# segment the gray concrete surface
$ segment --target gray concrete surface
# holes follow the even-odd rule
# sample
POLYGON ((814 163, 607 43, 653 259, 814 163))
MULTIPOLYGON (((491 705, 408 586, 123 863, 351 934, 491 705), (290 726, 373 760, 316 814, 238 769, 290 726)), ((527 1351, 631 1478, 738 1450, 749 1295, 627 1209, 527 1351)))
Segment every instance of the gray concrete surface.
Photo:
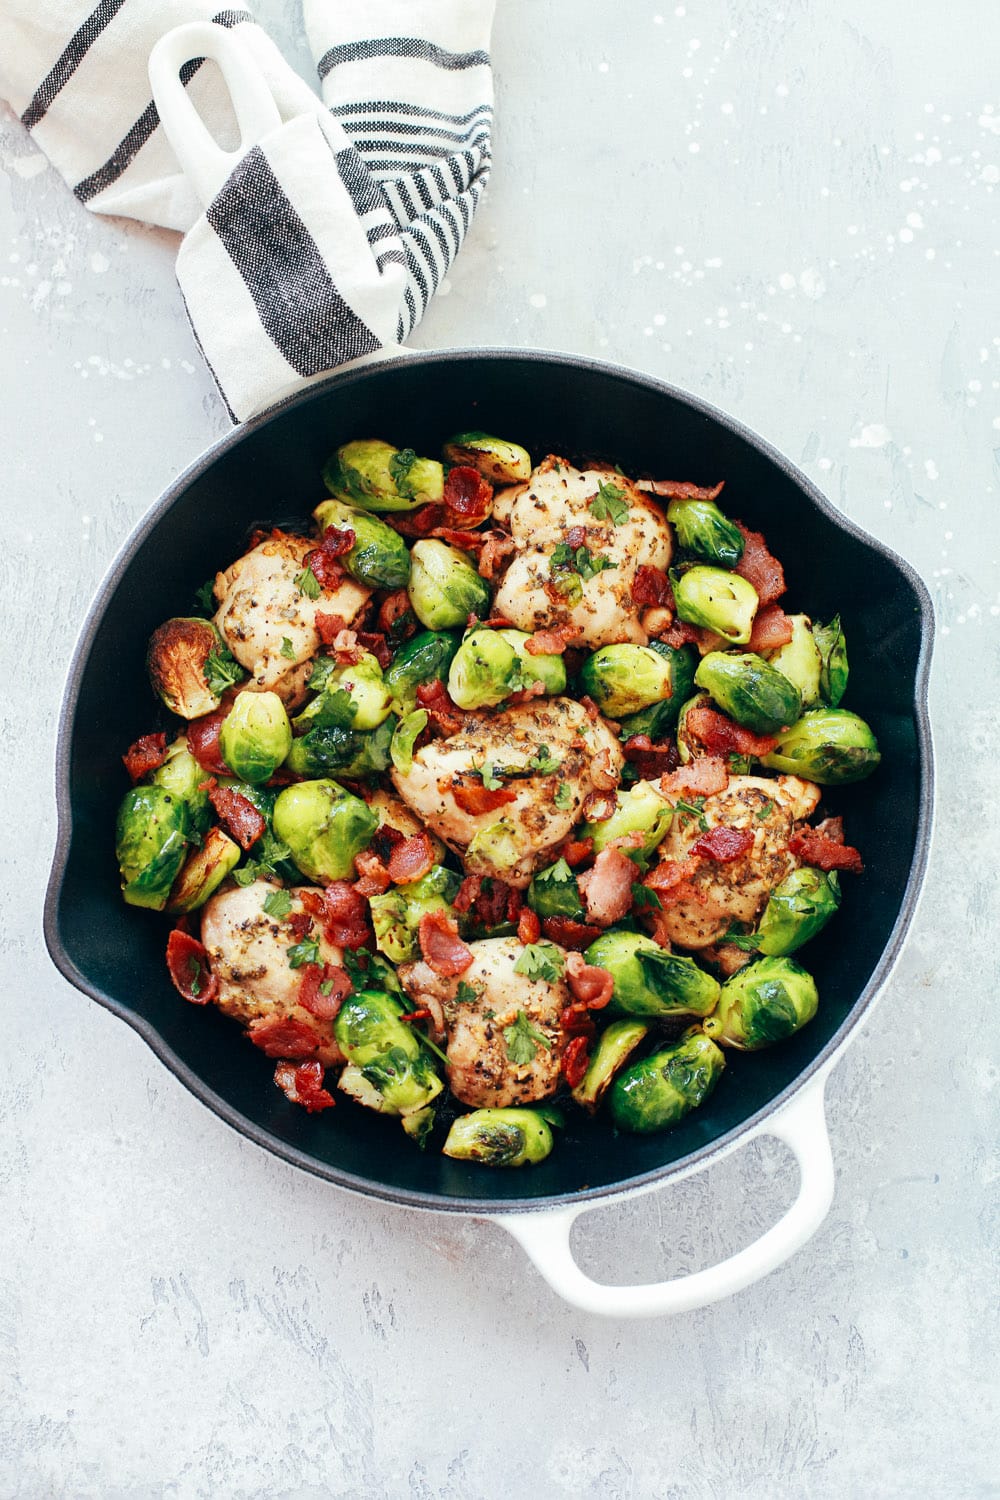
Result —
MULTIPOLYGON (((90 597, 124 536, 159 492, 227 423, 175 296, 170 239, 84 213, 9 115, 0 126, 0 416, 6 472, 2 490, 4 898, 0 915, 4 1015, 0 1101, 0 1494, 13 1497, 352 1497, 732 1500, 736 1497, 980 1497, 997 1495, 997 915, 998 462, 1000 458, 1000 110, 992 1, 622 0, 617 5, 501 0, 494 42, 499 110, 495 182, 472 238, 414 342, 539 345, 606 357, 661 375, 729 409, 793 457, 840 508, 910 558, 932 587, 939 620, 933 691, 940 788, 935 846, 922 907, 903 960, 863 1036, 836 1068, 828 1094, 838 1190, 827 1224, 789 1265, 728 1303, 668 1322, 617 1325, 561 1306, 498 1228, 388 1209, 316 1182, 244 1142, 188 1095, 131 1031, 72 990, 48 964, 40 934, 41 899, 54 836, 51 745, 67 659, 90 597)), ((789 1163, 776 1149, 746 1152, 670 1193, 592 1215, 579 1236, 585 1264, 608 1277, 662 1276, 705 1263, 760 1231, 791 1194, 789 1163)), ((296 3, 258 7, 296 58, 296 3)))

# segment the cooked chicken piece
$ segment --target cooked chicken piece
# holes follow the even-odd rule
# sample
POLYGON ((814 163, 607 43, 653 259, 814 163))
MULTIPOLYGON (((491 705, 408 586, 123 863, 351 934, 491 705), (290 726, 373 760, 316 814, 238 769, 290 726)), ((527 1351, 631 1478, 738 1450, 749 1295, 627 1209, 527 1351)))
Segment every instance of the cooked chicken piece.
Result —
POLYGON ((582 472, 550 455, 536 470, 510 506, 510 531, 518 550, 506 572, 495 599, 495 612, 510 619, 517 627, 529 631, 569 624, 580 629, 582 642, 591 647, 623 642, 648 644, 648 635, 640 620, 641 609, 631 598, 639 564, 666 569, 672 553, 671 531, 658 504, 618 472, 599 465, 582 472), (616 565, 587 579, 574 572, 551 572, 551 557, 556 546, 566 542, 570 527, 582 530, 582 542, 593 558, 604 557, 616 565), (613 486, 629 506, 627 517, 617 526, 608 514, 599 521, 590 508, 602 484, 613 486), (583 593, 576 604, 558 586, 561 580, 579 586, 583 593))
POLYGON ((305 568, 305 556, 317 546, 311 539, 277 531, 216 577, 214 593, 219 607, 213 620, 234 657, 251 673, 248 689, 276 691, 290 707, 301 701, 310 672, 309 661, 319 650, 320 640, 315 623, 316 612, 339 616, 349 625, 358 616, 372 592, 348 577, 334 589, 324 589, 315 600, 302 593, 295 580, 305 568))
POLYGON ((591 719, 580 703, 564 698, 539 699, 508 709, 467 714, 463 730, 449 738, 432 742, 415 753, 409 772, 392 771, 392 780, 405 802, 461 857, 468 873, 500 878, 512 886, 526 888, 533 872, 551 862, 554 849, 579 818, 581 805, 592 790, 616 785, 624 762, 620 746, 603 719, 591 719), (474 810, 484 796, 483 771, 490 766, 510 800, 481 813, 474 810), (529 763, 545 749, 557 766, 547 773, 529 769, 529 763))
MULTIPOLYGON (((315 1056, 326 1066, 344 1060, 333 1036, 331 1020, 318 1018, 298 1002, 303 979, 303 968, 293 969, 289 964, 288 949, 303 940, 302 927, 296 928, 264 911, 264 900, 280 887, 260 879, 245 888, 231 887, 211 896, 202 909, 201 939, 207 951, 210 968, 220 984, 216 1003, 223 1012, 246 1025, 265 1017, 293 1018, 307 1026, 317 1037, 315 1056)), ((341 966, 341 950, 327 941, 319 924, 312 924, 304 936, 318 943, 318 962, 341 966)), ((304 911, 298 888, 291 888, 291 916, 304 911)))
MULTIPOLYGON (((452 1092, 461 1102, 474 1107, 500 1107, 529 1104, 551 1097, 558 1087, 565 1036, 559 1023, 562 1010, 574 1001, 562 978, 550 982, 516 973, 514 967, 525 949, 516 937, 502 937, 474 942, 469 945, 475 961, 459 978, 440 979, 423 961, 401 967, 398 974, 408 994, 417 1005, 430 998, 443 1002, 447 1038, 448 1078, 452 1092), (512 1062, 509 1053, 526 1054, 533 1048, 533 1056, 522 1062, 512 1062), (474 999, 456 999, 460 984, 464 995, 475 990, 474 999), (506 1029, 516 1029, 505 1039, 506 1029)), ((554 950, 564 960, 563 950, 554 950)))
POLYGON ((654 913, 657 936, 686 949, 704 949, 719 940, 733 922, 754 924, 770 893, 798 863, 787 847, 796 822, 810 815, 820 801, 820 787, 795 777, 782 775, 774 779, 733 775, 725 790, 705 798, 700 817, 683 810, 675 814, 672 827, 658 850, 662 861, 684 861, 703 834, 717 827, 750 830, 754 842, 745 854, 727 862, 703 858, 686 881, 698 894, 694 899, 664 902, 663 911, 654 913))

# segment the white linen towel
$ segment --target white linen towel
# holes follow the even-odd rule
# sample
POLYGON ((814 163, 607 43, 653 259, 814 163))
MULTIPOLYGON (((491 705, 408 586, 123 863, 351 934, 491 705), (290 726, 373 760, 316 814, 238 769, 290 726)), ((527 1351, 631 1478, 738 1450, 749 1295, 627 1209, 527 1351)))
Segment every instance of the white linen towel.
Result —
POLYGON ((183 233, 177 274, 196 338, 235 420, 244 420, 337 365, 401 345, 417 324, 463 242, 489 177, 493 84, 487 48, 495 0, 303 0, 304 22, 322 85, 322 99, 293 71, 247 9, 218 9, 217 0, 0 0, 0 90, 82 203, 95 212, 126 216, 183 233), (148 64, 155 47, 156 94, 153 98, 148 64), (242 144, 234 152, 234 113, 242 144))

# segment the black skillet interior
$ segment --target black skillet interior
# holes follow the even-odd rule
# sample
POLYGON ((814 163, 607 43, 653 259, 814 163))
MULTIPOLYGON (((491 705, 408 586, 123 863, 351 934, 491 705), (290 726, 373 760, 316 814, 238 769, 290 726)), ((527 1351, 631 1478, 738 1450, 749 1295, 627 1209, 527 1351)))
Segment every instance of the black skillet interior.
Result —
POLYGON ((419 1205, 485 1211, 622 1188, 702 1155, 764 1112, 843 1040, 879 987, 912 911, 927 849, 931 772, 925 700, 932 616, 925 588, 903 563, 843 523, 802 477, 735 424, 647 378, 558 356, 484 351, 419 357, 337 377, 229 438, 179 480, 130 542, 93 610, 70 679, 59 750, 60 839, 47 903, 46 934, 52 956, 67 978, 138 1029, 178 1076, 225 1119, 266 1147, 325 1177, 360 1190, 419 1205), (807 953, 822 994, 818 1018, 789 1043, 753 1057, 730 1053, 726 1073, 710 1102, 672 1132, 658 1137, 615 1136, 606 1123, 573 1120, 544 1165, 506 1175, 418 1151, 397 1126, 345 1101, 315 1117, 287 1103, 272 1082, 273 1067, 219 1013, 185 1004, 171 986, 162 960, 169 919, 126 907, 120 898, 112 846, 115 811, 127 783, 118 756, 137 736, 163 721, 144 672, 145 641, 160 621, 188 609, 196 587, 239 554, 252 523, 306 515, 322 496, 319 468, 335 446, 357 436, 378 436, 432 455, 452 432, 478 426, 524 442, 536 459, 551 451, 570 458, 606 457, 631 472, 725 484, 725 510, 764 532, 786 568, 788 607, 824 620, 840 611, 850 647, 851 677, 845 704, 870 720, 884 755, 873 779, 828 795, 827 806, 845 814, 849 839, 861 846, 867 866, 862 880, 845 878, 843 910, 807 953))

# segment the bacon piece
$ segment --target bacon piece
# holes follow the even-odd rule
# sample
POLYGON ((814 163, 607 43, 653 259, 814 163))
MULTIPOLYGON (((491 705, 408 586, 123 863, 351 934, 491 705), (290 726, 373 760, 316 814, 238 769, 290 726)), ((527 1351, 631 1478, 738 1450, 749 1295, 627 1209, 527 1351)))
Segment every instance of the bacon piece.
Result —
POLYGON ((363 895, 355 886, 345 880, 336 880, 326 886, 322 896, 323 908, 321 919, 326 937, 334 945, 352 950, 365 946, 369 940, 368 909, 363 895))
POLYGON ((443 540, 449 544, 467 552, 478 554, 486 543, 486 536, 475 532, 461 530, 446 526, 435 526, 429 536, 443 540))
POLYGON ((516 551, 516 545, 511 537, 499 532, 490 531, 485 534, 484 545, 478 561, 478 570, 481 576, 492 583, 505 560, 516 551))
POLYGON ((374 655, 383 671, 391 664, 392 655, 384 635, 377 632, 358 631, 356 635, 358 644, 362 649, 374 655))
POLYGON ((558 847, 556 852, 563 857, 570 866, 574 868, 584 862, 593 851, 593 838, 586 838, 580 839, 569 837, 558 847))
POLYGON ((517 936, 520 942, 526 946, 537 942, 541 932, 541 925, 538 915, 528 907, 523 907, 519 915, 517 936))
POLYGON ((576 525, 571 527, 567 530, 565 539, 568 545, 574 549, 586 544, 587 535, 586 528, 582 525, 576 525))
POLYGON ((612 975, 602 967, 586 964, 581 953, 572 951, 567 958, 565 969, 568 985, 576 1000, 591 1010, 604 1008, 612 998, 614 983, 612 975))
POLYGON ((166 761, 166 733, 151 733, 141 737, 132 744, 122 759, 131 780, 135 783, 148 773, 159 768, 166 761))
POLYGON ((588 1038, 579 1034, 570 1040, 563 1054, 560 1065, 563 1076, 571 1089, 577 1087, 586 1074, 589 1065, 588 1038))
POLYGON ((328 964, 310 964, 303 966, 297 998, 300 1005, 318 1019, 329 1021, 336 1017, 344 1000, 353 990, 352 981, 343 968, 328 964))
POLYGON ((544 918, 541 925, 545 937, 568 950, 581 951, 586 948, 601 935, 603 929, 596 925, 584 923, 559 915, 544 918))
POLYGON ((189 722, 186 735, 188 747, 193 757, 204 770, 216 775, 231 775, 230 769, 222 758, 219 743, 221 728, 230 711, 231 705, 225 705, 211 713, 189 722))
POLYGON ((265 818, 247 797, 230 789, 213 786, 209 791, 210 801, 225 828, 245 852, 265 833, 267 824, 265 818))
POLYGON ((434 849, 427 832, 421 831, 411 837, 405 839, 392 850, 388 864, 388 873, 392 882, 398 885, 410 884, 420 879, 430 871, 434 863, 434 849))
POLYGON ((748 828, 735 828, 723 825, 719 825, 702 834, 691 848, 691 856, 707 858, 717 863, 730 863, 744 856, 753 847, 754 839, 753 831, 748 828))
POLYGON ((591 870, 583 872, 578 878, 578 884, 584 900, 589 921, 604 928, 625 916, 632 904, 631 886, 636 876, 636 866, 619 848, 609 847, 599 853, 591 870))
POLYGON ((298 1018, 272 1014, 252 1020, 247 1030, 250 1041, 270 1058, 293 1059, 307 1058, 315 1053, 320 1043, 320 1036, 313 1027, 298 1018))
POLYGON ((815 828, 802 828, 794 833, 789 842, 789 851, 804 864, 825 871, 842 870, 858 874, 863 872, 863 862, 858 850, 831 837, 821 827, 815 828))
POLYGON ((433 911, 422 915, 418 929, 418 940, 422 955, 432 970, 441 977, 455 977, 465 972, 474 961, 474 955, 459 936, 457 922, 442 911, 433 911))
POLYGON ((475 875, 468 875, 462 881, 452 904, 455 910, 463 914, 469 911, 479 896, 482 888, 482 877, 475 875))
POLYGON ((642 779, 651 779, 672 771, 677 765, 679 759, 676 745, 672 740, 654 744, 646 734, 632 736, 623 743, 622 748, 627 760, 636 767, 642 779))
POLYGON ((182 996, 191 1003, 205 1005, 215 999, 218 991, 218 980, 211 971, 205 946, 188 932, 176 926, 169 934, 166 951, 166 961, 172 983, 182 996))
POLYGON ((547 630, 537 631, 525 641, 525 651, 530 655, 563 654, 569 645, 577 641, 581 634, 579 627, 572 625, 563 625, 547 630))
POLYGON ((419 538, 427 536, 437 527, 447 523, 447 513, 443 504, 431 503, 421 506, 413 512, 384 514, 381 518, 402 536, 419 538))
POLYGON ((410 611, 410 603, 407 591, 403 588, 388 594, 379 607, 377 619, 380 630, 387 632, 406 614, 410 611))
POLYGON ((505 787, 491 789, 487 788, 480 782, 473 781, 453 786, 452 793, 455 802, 460 809, 472 817, 491 812, 516 800, 516 791, 505 787))
POLYGON ((339 557, 349 552, 356 542, 356 533, 351 527, 339 528, 329 525, 323 532, 320 549, 327 557, 339 557))
POLYGON ((274 1081, 291 1102, 303 1106, 309 1113, 318 1112, 331 1107, 336 1103, 333 1097, 323 1086, 324 1069, 317 1059, 296 1065, 289 1061, 279 1061, 275 1069, 274 1081))
POLYGON ((406 836, 402 831, 387 823, 383 823, 375 831, 370 842, 369 848, 383 864, 387 865, 393 851, 400 845, 405 842, 406 836))
POLYGON ((665 499, 693 499, 713 501, 720 495, 724 487, 724 480, 713 487, 702 487, 686 481, 666 480, 638 480, 637 487, 644 491, 665 499))
POLYGON ((688 644, 698 644, 701 638, 701 633, 699 628, 685 621, 675 620, 658 638, 665 644, 678 648, 688 644))
POLYGON ((742 557, 734 571, 749 582, 756 590, 761 607, 772 603, 786 591, 786 585, 782 564, 770 553, 762 533, 752 532, 737 520, 735 524, 743 537, 745 545, 742 557))
POLYGON ((480 524, 491 512, 493 500, 493 490, 491 485, 474 467, 459 465, 450 469, 444 483, 443 500, 450 525, 463 529, 470 529, 480 524))
POLYGON ((419 684, 416 689, 417 704, 428 712, 429 719, 436 729, 447 738, 461 731, 464 721, 464 716, 450 698, 442 681, 436 677, 429 683, 419 684))
POLYGON ((793 627, 791 621, 778 604, 773 603, 764 606, 758 610, 753 622, 750 638, 743 650, 757 653, 778 648, 792 641, 793 635, 793 627))
POLYGON ((724 760, 715 756, 701 756, 661 778, 660 786, 665 795, 672 800, 683 799, 695 796, 710 796, 726 790, 729 780, 729 772, 724 760))
POLYGON ((314 619, 317 632, 323 645, 331 646, 335 640, 344 630, 348 629, 348 623, 342 616, 317 610, 314 619))
POLYGON ((338 665, 343 666, 355 665, 363 659, 365 653, 363 648, 359 645, 357 634, 353 629, 345 628, 336 635, 332 644, 333 648, 333 654, 338 665))
POLYGON ((588 695, 581 695, 579 702, 584 708, 589 718, 593 721, 597 721, 601 716, 600 709, 594 700, 588 695))
POLYGON ((350 528, 327 527, 319 548, 307 553, 304 560, 305 567, 311 570, 318 583, 325 589, 336 589, 348 575, 340 559, 355 545, 356 533, 350 528))
POLYGON ((674 600, 669 578, 665 571, 650 565, 640 564, 637 569, 632 589, 632 600, 638 607, 663 606, 674 608, 674 600))
POLYGON ((607 820, 615 812, 617 805, 616 795, 613 791, 605 790, 595 790, 588 794, 584 800, 581 809, 582 819, 589 822, 598 822, 607 820))
POLYGON ((687 733, 713 756, 722 757, 732 754, 760 758, 771 753, 777 744, 776 737, 758 735, 738 724, 716 710, 706 706, 696 706, 688 711, 685 725, 687 733))
POLYGON ((471 912, 474 920, 479 926, 490 929, 517 922, 523 905, 523 893, 497 879, 471 875, 464 878, 452 904, 455 910, 462 914, 471 912))
POLYGON ((359 896, 366 897, 386 893, 391 882, 388 871, 377 853, 369 849, 355 856, 354 863, 359 878, 353 886, 359 896))
MULTIPOLYGON (((662 908, 674 905, 682 901, 703 904, 707 901, 707 894, 701 888, 694 886, 692 882, 701 865, 701 859, 688 857, 680 861, 665 859, 645 877, 644 884, 657 893, 662 908)), ((654 933, 658 941, 662 941, 656 930, 654 925, 654 933)), ((654 913, 654 924, 658 913, 654 913)))
POLYGON ((322 898, 319 892, 301 892, 301 897, 305 910, 293 913, 284 919, 285 930, 297 942, 301 942, 311 933, 314 916, 318 918, 322 915, 322 898), (310 907, 310 899, 316 904, 310 907))

